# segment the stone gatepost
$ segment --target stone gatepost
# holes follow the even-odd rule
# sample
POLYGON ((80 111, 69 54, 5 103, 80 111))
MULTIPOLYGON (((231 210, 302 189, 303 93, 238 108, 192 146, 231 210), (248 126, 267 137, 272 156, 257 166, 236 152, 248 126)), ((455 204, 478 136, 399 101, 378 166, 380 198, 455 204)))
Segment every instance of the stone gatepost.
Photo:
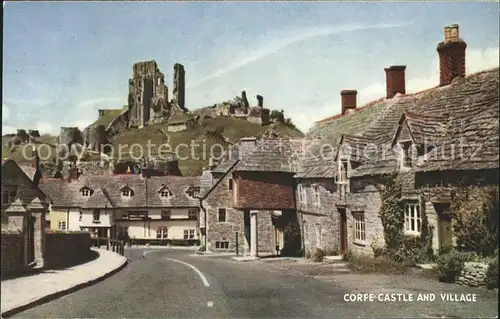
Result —
POLYGON ((8 222, 7 229, 10 231, 20 231, 23 235, 23 242, 24 266, 27 266, 29 262, 28 250, 29 240, 28 228, 29 212, 23 204, 19 198, 11 204, 4 212, 8 215, 8 222))
POLYGON ((250 256, 253 257, 258 257, 258 237, 257 239, 258 233, 258 221, 257 219, 258 211, 250 211, 250 237, 251 241, 250 246, 250 256))
POLYGON ((34 198, 28 206, 32 216, 35 220, 34 225, 34 256, 36 264, 35 268, 42 268, 44 264, 44 260, 43 258, 45 250, 45 215, 47 211, 47 206, 38 197, 34 198))

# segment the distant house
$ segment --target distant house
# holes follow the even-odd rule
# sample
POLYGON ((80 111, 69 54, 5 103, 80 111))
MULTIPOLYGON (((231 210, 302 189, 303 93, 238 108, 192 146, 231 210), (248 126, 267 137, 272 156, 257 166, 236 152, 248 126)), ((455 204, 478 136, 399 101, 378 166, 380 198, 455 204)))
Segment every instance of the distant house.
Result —
POLYGON ((175 115, 168 120, 167 129, 168 132, 177 132, 182 131, 187 129, 189 125, 190 124, 195 122, 193 118, 191 116, 187 115, 175 115))
POLYGON ((337 250, 344 254, 350 251, 373 254, 372 246, 385 246, 384 229, 379 214, 382 202, 381 191, 385 186, 383 176, 390 173, 397 177, 402 189, 401 200, 404 206, 404 233, 408 236, 420 236, 422 232, 423 217, 425 213, 432 230, 432 247, 436 252, 441 247, 453 245, 453 214, 449 214, 452 200, 466 197, 469 186, 494 186, 498 181, 499 68, 465 76, 465 56, 466 44, 459 38, 458 25, 445 28, 445 40, 438 45, 440 64, 440 82, 433 88, 413 94, 406 94, 405 84, 405 66, 392 66, 385 69, 386 79, 386 97, 369 103, 361 107, 356 106, 356 91, 350 90, 341 91, 342 111, 339 115, 317 122, 308 134, 322 137, 310 149, 307 156, 301 163, 301 168, 296 176, 298 207, 305 250, 311 252, 318 248, 337 250), (318 152, 326 146, 327 154, 318 152))
POLYGON ((53 229, 68 230, 87 230, 96 237, 129 239, 137 243, 194 245, 198 243, 198 222, 199 206, 197 196, 199 192, 199 177, 161 176, 151 176, 136 174, 119 174, 107 176, 83 176, 69 181, 60 179, 42 180, 40 186, 48 195, 52 202, 50 215, 53 229))

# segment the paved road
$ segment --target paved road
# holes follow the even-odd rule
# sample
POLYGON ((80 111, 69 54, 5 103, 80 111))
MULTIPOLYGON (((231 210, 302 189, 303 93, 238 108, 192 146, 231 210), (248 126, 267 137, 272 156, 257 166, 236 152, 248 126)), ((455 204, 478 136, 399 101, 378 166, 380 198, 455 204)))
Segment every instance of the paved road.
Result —
MULTIPOLYGON (((87 318, 91 317, 124 318, 138 317, 145 318, 155 317, 196 318, 274 318, 281 317, 308 318, 371 317, 399 317, 404 316, 423 317, 421 308, 412 310, 408 307, 408 312, 400 308, 392 308, 390 303, 350 303, 344 301, 344 295, 350 291, 332 284, 284 271, 262 262, 240 263, 229 259, 209 257, 191 257, 189 252, 165 250, 153 250, 142 257, 144 250, 129 250, 125 252, 131 261, 125 269, 102 282, 14 316, 20 318, 87 318)), ((424 309, 430 305, 422 305, 424 309)))

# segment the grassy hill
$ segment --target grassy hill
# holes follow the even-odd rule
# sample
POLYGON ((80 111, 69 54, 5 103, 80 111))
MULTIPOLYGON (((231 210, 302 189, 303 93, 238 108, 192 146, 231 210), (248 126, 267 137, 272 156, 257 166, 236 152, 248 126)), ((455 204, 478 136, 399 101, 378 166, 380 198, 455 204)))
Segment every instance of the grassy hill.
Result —
MULTIPOLYGON (((131 152, 138 156, 139 147, 130 147, 134 144, 142 145, 144 150, 147 150, 147 145, 155 145, 150 147, 150 154, 158 154, 158 149, 164 152, 173 151, 180 157, 179 166, 183 175, 201 175, 202 168, 207 165, 211 148, 213 155, 218 156, 222 148, 212 146, 218 144, 226 148, 231 144, 223 140, 219 134, 212 134, 216 132, 221 132, 222 136, 232 143, 237 143, 241 137, 261 136, 269 127, 249 122, 241 119, 230 117, 205 118, 202 123, 192 123, 187 130, 176 132, 168 132, 168 138, 165 134, 168 124, 155 124, 144 128, 127 130, 115 136, 113 142, 116 156, 120 144, 122 157, 131 152)), ((280 135, 292 137, 302 137, 303 133, 295 128, 282 124, 280 128, 280 135)), ((26 162, 21 153, 17 151, 11 154, 6 153, 7 149, 6 143, 3 143, 2 156, 11 158, 19 163, 26 162)), ((55 137, 43 136, 37 140, 44 143, 55 144, 55 137)), ((47 158, 49 147, 42 147, 40 151, 40 157, 47 158)), ((102 122, 109 113, 97 120, 102 122)))

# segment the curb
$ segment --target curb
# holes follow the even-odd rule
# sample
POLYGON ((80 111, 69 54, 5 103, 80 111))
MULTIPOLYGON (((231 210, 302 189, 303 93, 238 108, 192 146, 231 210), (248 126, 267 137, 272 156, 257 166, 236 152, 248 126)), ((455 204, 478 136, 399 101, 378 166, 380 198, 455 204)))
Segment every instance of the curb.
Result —
POLYGON ((1 318, 6 318, 23 311, 27 310, 31 308, 48 302, 81 289, 87 287, 104 280, 118 272, 127 266, 130 260, 126 259, 120 266, 109 272, 100 277, 93 279, 89 281, 78 284, 74 286, 45 296, 35 300, 31 301, 26 304, 13 308, 7 311, 1 313, 1 318))

